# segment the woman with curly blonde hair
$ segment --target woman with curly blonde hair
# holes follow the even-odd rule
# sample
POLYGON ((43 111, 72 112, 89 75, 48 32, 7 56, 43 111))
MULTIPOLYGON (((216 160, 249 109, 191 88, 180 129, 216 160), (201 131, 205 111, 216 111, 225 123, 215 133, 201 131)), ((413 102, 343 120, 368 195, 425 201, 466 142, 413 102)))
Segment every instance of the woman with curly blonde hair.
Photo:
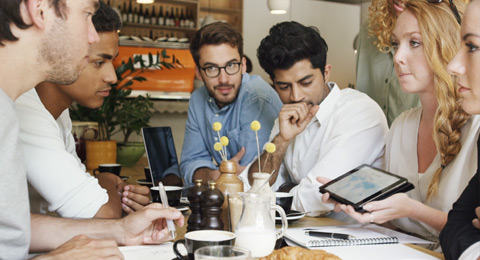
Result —
MULTIPOLYGON (((426 1, 413 0, 405 3, 405 9, 398 18, 392 32, 395 68, 401 87, 405 92, 414 93, 419 96, 422 106, 402 113, 394 122, 387 138, 386 151, 386 170, 405 177, 415 185, 415 189, 406 193, 400 193, 383 200, 369 203, 363 207, 369 212, 362 214, 354 211, 351 206, 339 205, 336 210, 342 209, 360 222, 370 222, 383 223, 389 221, 399 228, 437 242, 439 233, 447 221, 447 213, 477 170, 477 149, 475 144, 480 126, 480 117, 470 117, 462 109, 459 103, 459 94, 455 88, 453 78, 447 71, 447 64, 454 56, 459 46, 459 34, 460 26, 456 19, 448 2, 430 3, 426 1)), ((452 0, 462 14, 465 6, 462 1, 452 0)))
POLYGON ((369 14, 368 27, 369 35, 375 37, 374 43, 379 51, 386 53, 390 52, 391 42, 391 38, 392 32, 394 28, 395 22, 398 16, 404 9, 404 4, 403 0, 373 0, 369 8, 369 14))
POLYGON ((369 10, 369 19, 362 24, 358 36, 358 46, 356 74, 356 87, 359 91, 363 92, 376 101, 383 110, 386 116, 389 125, 391 125, 395 118, 405 111, 420 105, 418 96, 414 94, 403 92, 401 88, 394 70, 393 55, 390 46, 390 36, 393 29, 396 18, 403 10, 403 0, 372 0, 369 10))

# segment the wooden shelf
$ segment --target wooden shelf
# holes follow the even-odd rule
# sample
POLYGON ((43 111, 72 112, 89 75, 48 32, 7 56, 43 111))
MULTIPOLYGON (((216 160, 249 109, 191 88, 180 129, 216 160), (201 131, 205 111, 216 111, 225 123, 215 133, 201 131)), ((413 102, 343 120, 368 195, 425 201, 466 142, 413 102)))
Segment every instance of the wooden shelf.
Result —
POLYGON ((158 4, 186 4, 197 5, 198 3, 198 1, 196 0, 155 0, 155 3, 158 4))
POLYGON ((175 27, 170 26, 154 25, 144 24, 130 23, 126 23, 125 22, 124 27, 130 27, 143 28, 152 29, 171 30, 189 32, 194 32, 198 29, 194 28, 175 27))
POLYGON ((207 7, 200 7, 200 11, 204 12, 223 13, 232 13, 239 14, 243 11, 242 10, 238 9, 227 8, 223 8, 207 7))

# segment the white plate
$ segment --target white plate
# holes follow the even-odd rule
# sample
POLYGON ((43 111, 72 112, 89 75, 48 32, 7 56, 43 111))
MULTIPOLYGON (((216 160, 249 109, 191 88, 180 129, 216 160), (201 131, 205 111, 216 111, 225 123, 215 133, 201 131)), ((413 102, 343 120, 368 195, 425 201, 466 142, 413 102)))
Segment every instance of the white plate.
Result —
POLYGON ((148 37, 144 36, 142 37, 141 37, 144 41, 153 42, 153 40, 148 37))
POLYGON ((187 38, 180 38, 178 41, 178 42, 185 43, 189 41, 189 39, 187 38))
POLYGON ((130 38, 130 36, 126 35, 121 35, 123 36, 119 36, 119 40, 129 40, 130 38))
POLYGON ((131 38, 135 41, 139 42, 143 42, 144 41, 140 38, 136 36, 131 36, 131 38))
POLYGON ((178 40, 178 38, 176 37, 170 37, 170 39, 169 37, 167 41, 170 42, 177 42, 178 40))
POLYGON ((167 41, 167 37, 160 37, 156 39, 156 41, 163 42, 167 41))

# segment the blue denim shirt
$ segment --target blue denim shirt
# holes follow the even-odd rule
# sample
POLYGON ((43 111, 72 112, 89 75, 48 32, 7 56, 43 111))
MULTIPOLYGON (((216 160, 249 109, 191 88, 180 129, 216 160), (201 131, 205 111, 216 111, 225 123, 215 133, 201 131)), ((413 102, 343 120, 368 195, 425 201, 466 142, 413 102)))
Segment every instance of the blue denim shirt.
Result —
POLYGON ((268 140, 268 139, 275 120, 283 104, 274 89, 259 76, 251 76, 245 72, 242 77, 242 84, 236 100, 232 103, 221 108, 217 106, 215 100, 209 94, 205 86, 194 91, 189 102, 188 116, 181 158, 181 173, 187 187, 193 185, 193 174, 196 169, 206 167, 213 169, 219 169, 212 160, 212 156, 219 165, 222 159, 219 152, 213 149, 214 143, 219 141, 217 132, 212 129, 213 122, 219 122, 223 125, 219 136, 226 136, 230 139, 227 148, 227 158, 229 159, 236 155, 243 146, 247 151, 240 161, 240 165, 248 165, 257 155, 257 146, 255 133, 250 127, 251 121, 258 120, 261 124, 261 128, 258 132, 260 150, 268 140))

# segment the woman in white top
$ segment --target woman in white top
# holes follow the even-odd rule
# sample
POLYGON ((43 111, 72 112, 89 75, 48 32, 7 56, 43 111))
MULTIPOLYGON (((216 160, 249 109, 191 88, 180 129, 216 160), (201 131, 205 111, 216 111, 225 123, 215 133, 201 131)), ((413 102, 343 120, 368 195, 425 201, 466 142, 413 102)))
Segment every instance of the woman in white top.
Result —
MULTIPOLYGON (((396 194, 384 200, 368 203, 363 208, 369 212, 364 214, 356 212, 351 206, 339 205, 335 209, 341 209, 362 223, 368 222, 383 223, 391 220, 394 225, 406 231, 414 233, 437 242, 439 233, 446 222, 448 212, 475 172, 477 165, 477 151, 475 143, 480 122, 479 118, 470 118, 461 108, 458 102, 458 94, 455 89, 453 79, 446 70, 447 64, 453 57, 459 45, 459 32, 460 26, 448 2, 432 3, 425 1, 410 1, 405 4, 405 10, 398 18, 393 31, 393 41, 395 69, 401 86, 404 91, 418 94, 422 106, 405 112, 395 120, 387 138, 386 151, 386 170, 405 177, 415 185, 415 189, 407 193, 396 194)), ((465 3, 453 0, 459 12, 463 13, 465 3)))

